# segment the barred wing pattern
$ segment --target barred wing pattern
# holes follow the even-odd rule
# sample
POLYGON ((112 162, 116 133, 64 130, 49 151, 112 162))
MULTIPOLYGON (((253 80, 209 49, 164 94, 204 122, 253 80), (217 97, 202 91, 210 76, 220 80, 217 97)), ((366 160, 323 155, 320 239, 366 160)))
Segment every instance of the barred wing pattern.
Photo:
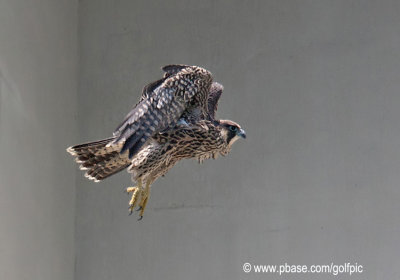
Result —
POLYGON ((215 115, 218 108, 218 102, 222 94, 224 87, 220 84, 216 82, 213 82, 211 86, 211 87, 208 98, 208 111, 209 119, 211 120, 215 120, 215 115))
POLYGON ((158 133, 175 126, 182 115, 188 108, 199 108, 205 117, 208 113, 208 96, 212 81, 211 73, 203 68, 194 66, 171 65, 163 68, 166 73, 164 79, 159 80, 148 85, 143 89, 142 99, 128 115, 114 133, 116 139, 108 145, 119 143, 123 143, 121 154, 129 149, 129 158, 133 157, 147 141, 151 137, 158 133))

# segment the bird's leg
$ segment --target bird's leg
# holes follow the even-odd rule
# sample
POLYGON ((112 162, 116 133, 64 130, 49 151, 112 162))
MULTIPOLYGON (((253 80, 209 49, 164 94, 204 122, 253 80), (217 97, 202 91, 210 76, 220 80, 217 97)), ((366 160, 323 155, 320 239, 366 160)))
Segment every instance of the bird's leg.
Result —
POLYGON ((139 179, 136 186, 128 187, 126 190, 127 193, 132 193, 132 195, 131 199, 129 203, 129 209, 131 215, 132 213, 134 208, 139 200, 140 195, 143 190, 142 189, 142 181, 139 179))
POLYGON ((144 211, 146 207, 150 193, 151 180, 147 180, 149 181, 146 181, 145 189, 143 191, 140 204, 139 203, 140 209, 140 218, 138 219, 142 219, 143 217, 144 211))

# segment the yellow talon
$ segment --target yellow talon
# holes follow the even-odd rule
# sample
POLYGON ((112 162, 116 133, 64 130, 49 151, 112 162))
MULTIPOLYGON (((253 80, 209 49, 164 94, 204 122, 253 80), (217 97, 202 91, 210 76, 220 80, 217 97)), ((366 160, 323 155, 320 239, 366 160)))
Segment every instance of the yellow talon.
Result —
POLYGON ((144 212, 148 199, 148 198, 147 196, 144 200, 144 201, 141 207, 140 213, 140 217, 143 217, 144 212))
POLYGON ((131 199, 129 203, 129 209, 131 215, 134 209, 139 200, 140 195, 142 191, 142 182, 140 181, 138 181, 138 185, 137 186, 129 187, 126 190, 127 193, 132 193, 132 195, 131 199))
POLYGON ((150 190, 151 180, 150 180, 146 182, 145 188, 142 193, 141 196, 141 201, 139 205, 140 207, 140 219, 142 218, 148 201, 148 199, 150 195, 150 190))
POLYGON ((133 191, 131 199, 129 203, 130 206, 133 207, 135 206, 138 200, 137 197, 139 190, 139 188, 135 188, 133 191))
POLYGON ((132 192, 136 189, 138 188, 135 186, 131 186, 133 187, 127 187, 126 190, 127 193, 131 193, 132 192))
POLYGON ((129 203, 129 208, 130 214, 132 214, 135 207, 139 206, 138 212, 140 209, 140 219, 142 219, 148 200, 150 193, 150 187, 152 180, 146 181, 146 184, 144 188, 142 186, 142 182, 140 179, 137 186, 130 187, 126 188, 126 192, 128 193, 132 193, 132 195, 131 199, 129 203))

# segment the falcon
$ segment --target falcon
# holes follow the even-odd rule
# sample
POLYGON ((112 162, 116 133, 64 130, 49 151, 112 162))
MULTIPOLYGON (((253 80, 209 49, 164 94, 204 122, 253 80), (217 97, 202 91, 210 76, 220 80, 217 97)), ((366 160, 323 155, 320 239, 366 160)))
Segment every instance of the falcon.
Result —
POLYGON ((201 162, 210 158, 216 159, 218 155, 227 155, 231 149, 233 143, 240 138, 246 138, 246 134, 239 124, 229 120, 216 120, 215 115, 217 110, 218 102, 223 91, 223 86, 217 82, 213 82, 212 75, 208 70, 197 66, 177 65, 169 65, 162 68, 165 73, 162 78, 145 86, 142 92, 141 99, 127 115, 110 138, 69 147, 67 150, 80 165, 80 170, 86 170, 85 177, 96 182, 100 181, 127 168, 136 185, 127 188, 126 192, 131 194, 129 205, 130 215, 137 206, 141 220, 150 195, 150 188, 154 181, 168 172, 179 160, 194 158, 201 162))

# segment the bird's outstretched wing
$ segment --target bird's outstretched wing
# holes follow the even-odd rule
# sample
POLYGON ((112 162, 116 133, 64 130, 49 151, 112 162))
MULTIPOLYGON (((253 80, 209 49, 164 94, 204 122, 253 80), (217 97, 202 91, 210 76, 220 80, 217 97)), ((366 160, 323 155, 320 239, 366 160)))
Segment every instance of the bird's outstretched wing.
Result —
POLYGON ((224 87, 220 84, 216 82, 213 82, 211 86, 208 98, 208 109, 209 119, 211 120, 215 120, 215 116, 218 106, 218 102, 222 94, 224 87))
POLYGON ((180 64, 176 64, 172 65, 167 65, 163 67, 162 66, 162 70, 166 73, 164 73, 164 78, 166 78, 172 75, 177 74, 177 73, 185 68, 189 67, 191 66, 180 64))
POLYGON ((121 154, 128 150, 130 159, 136 154, 149 138, 166 129, 175 125, 185 110, 190 107, 199 107, 205 116, 208 114, 208 96, 212 81, 212 77, 210 72, 200 67, 180 65, 170 65, 163 68, 166 73, 164 78, 147 85, 143 90, 142 99, 130 112, 114 132, 115 140, 112 144, 119 143, 123 143, 121 154))
POLYGON ((142 100, 148 97, 150 93, 163 83, 166 79, 172 75, 176 74, 183 69, 191 66, 185 65, 167 65, 161 68, 165 73, 164 72, 164 77, 160 79, 150 83, 145 86, 142 91, 142 97, 141 95, 142 100))

